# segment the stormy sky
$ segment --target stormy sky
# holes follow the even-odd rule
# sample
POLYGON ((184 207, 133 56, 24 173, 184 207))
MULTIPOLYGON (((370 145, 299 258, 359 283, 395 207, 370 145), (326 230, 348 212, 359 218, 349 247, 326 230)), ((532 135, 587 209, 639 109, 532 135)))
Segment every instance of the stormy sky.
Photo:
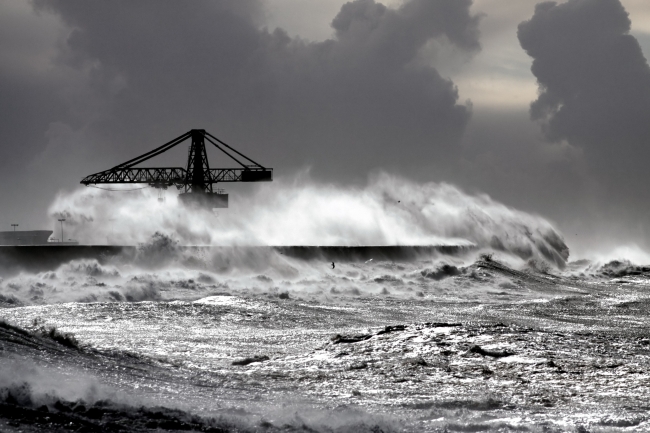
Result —
MULTIPOLYGON (((276 171, 275 176, 289 176, 308 167, 314 180, 342 185, 363 184, 370 174, 385 171, 419 182, 446 181, 472 192, 483 192, 509 206, 545 216, 555 223, 575 251, 634 243, 647 250, 650 246, 650 68, 646 59, 650 52, 650 3, 645 0, 571 0, 556 2, 488 0, 233 0, 192 1, 0 0, 0 223, 3 230, 18 222, 21 229, 54 228, 46 210, 58 192, 74 190, 83 176, 106 169, 157 146, 192 128, 203 128, 276 171)), ((186 149, 156 160, 162 165, 183 165, 186 149)), ((211 160, 212 166, 232 165, 226 160, 211 160)), ((246 188, 233 187, 237 194, 247 194, 246 188)))

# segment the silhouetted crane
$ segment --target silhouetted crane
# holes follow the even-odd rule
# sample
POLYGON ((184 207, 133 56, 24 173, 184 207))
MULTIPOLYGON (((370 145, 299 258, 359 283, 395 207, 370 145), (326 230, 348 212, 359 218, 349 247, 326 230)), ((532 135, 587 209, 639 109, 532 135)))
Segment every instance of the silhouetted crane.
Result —
POLYGON ((185 204, 194 204, 216 208, 228 208, 228 195, 219 190, 213 191, 213 184, 220 182, 249 182, 272 181, 273 169, 264 167, 209 133, 202 129, 194 129, 157 148, 105 171, 87 176, 80 182, 87 186, 93 184, 126 184, 145 183, 153 187, 165 189, 173 185, 184 191, 178 197, 185 204), (154 167, 140 168, 134 166, 150 159, 173 148, 187 139, 192 139, 186 168, 178 167, 154 167), (228 168, 210 169, 208 161, 205 146, 205 139, 239 164, 242 168, 228 168), (235 154, 251 163, 247 165, 228 152, 226 148, 235 154))

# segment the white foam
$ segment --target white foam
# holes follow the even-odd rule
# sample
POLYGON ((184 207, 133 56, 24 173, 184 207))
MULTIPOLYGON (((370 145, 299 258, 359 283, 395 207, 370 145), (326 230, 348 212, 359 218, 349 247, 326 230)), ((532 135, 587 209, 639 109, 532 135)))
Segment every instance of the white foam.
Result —
POLYGON ((215 305, 224 306, 243 306, 246 304, 246 300, 242 298, 234 296, 224 295, 216 295, 214 296, 210 296, 197 300, 192 303, 196 304, 215 305))
POLYGON ((513 355, 511 356, 503 357, 498 360, 499 362, 508 363, 534 364, 546 362, 545 358, 531 358, 523 356, 517 355, 513 355))

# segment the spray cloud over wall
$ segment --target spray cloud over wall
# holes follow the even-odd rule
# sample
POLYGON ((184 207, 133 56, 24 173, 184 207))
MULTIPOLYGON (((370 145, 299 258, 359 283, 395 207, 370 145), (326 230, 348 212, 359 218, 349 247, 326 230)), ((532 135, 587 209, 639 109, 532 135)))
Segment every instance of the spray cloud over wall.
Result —
POLYGON ((281 246, 294 245, 349 246, 372 245, 455 245, 506 251, 524 258, 539 257, 560 264, 568 258, 568 249, 561 236, 549 222, 540 217, 512 209, 493 200, 488 195, 470 195, 449 184, 441 183, 418 183, 384 173, 372 177, 364 187, 346 187, 315 182, 305 172, 291 179, 281 179, 270 184, 259 185, 250 195, 232 195, 230 209, 221 211, 189 210, 181 207, 172 193, 168 193, 166 202, 158 202, 156 193, 152 188, 128 192, 110 192, 89 188, 59 195, 50 208, 50 215, 66 218, 66 231, 84 243, 103 244, 107 243, 132 244, 145 242, 156 232, 164 233, 186 245, 268 245, 281 246))

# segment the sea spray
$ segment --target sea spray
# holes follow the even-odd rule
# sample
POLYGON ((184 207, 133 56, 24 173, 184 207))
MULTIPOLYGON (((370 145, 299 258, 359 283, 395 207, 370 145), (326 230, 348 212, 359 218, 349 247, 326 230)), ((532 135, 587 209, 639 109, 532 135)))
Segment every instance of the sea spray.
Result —
POLYGON ((419 183, 384 173, 371 177, 367 185, 347 187, 316 182, 304 173, 290 179, 280 179, 272 183, 257 185, 251 193, 232 196, 230 209, 217 211, 204 209, 189 211, 181 207, 173 193, 167 192, 167 201, 159 202, 153 189, 117 192, 86 188, 59 194, 48 211, 53 216, 66 218, 66 229, 83 243, 105 244, 110 243, 130 245, 146 242, 156 232, 163 233, 185 245, 277 245, 335 245, 348 246, 371 245, 457 245, 508 252, 524 259, 540 258, 562 267, 568 258, 569 250, 558 231, 544 218, 513 209, 495 201, 485 194, 471 195, 448 183, 419 183))

